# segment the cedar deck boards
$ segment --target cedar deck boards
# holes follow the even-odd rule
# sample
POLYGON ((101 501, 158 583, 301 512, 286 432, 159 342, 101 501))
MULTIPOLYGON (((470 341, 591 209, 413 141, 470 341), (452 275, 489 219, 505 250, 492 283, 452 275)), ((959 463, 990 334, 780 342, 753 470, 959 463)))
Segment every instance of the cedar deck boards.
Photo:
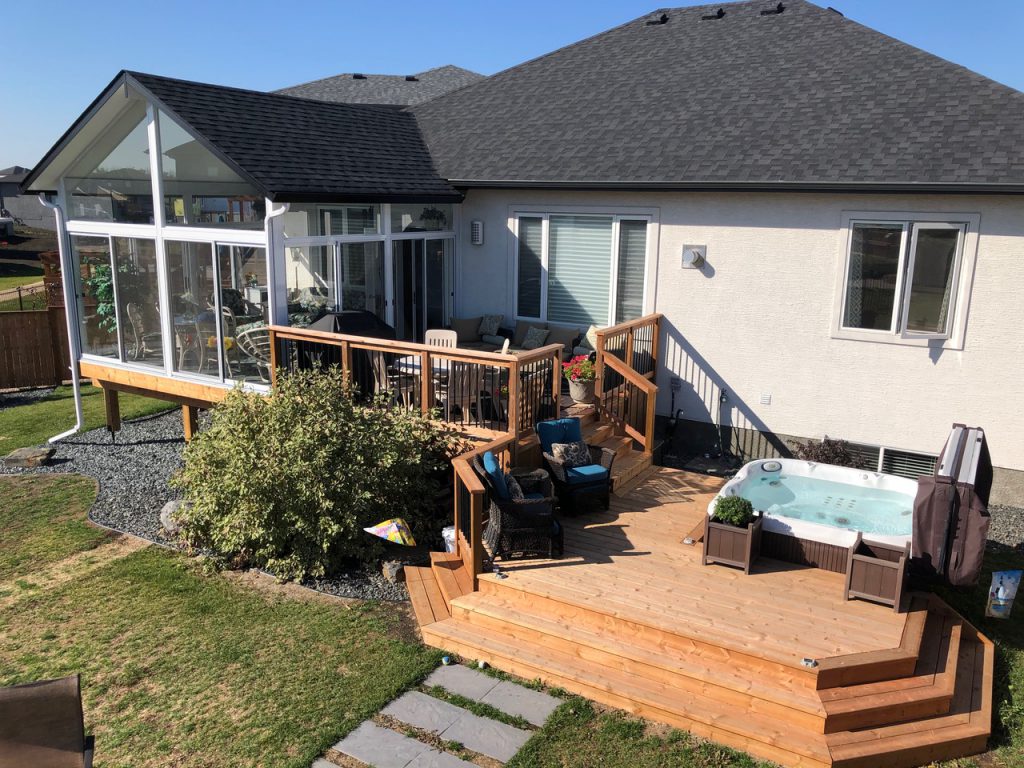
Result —
POLYGON ((681 543, 697 526, 722 481, 656 466, 629 483, 625 493, 611 496, 611 509, 564 519, 566 554, 559 560, 534 559, 501 563, 504 579, 484 573, 474 594, 453 556, 435 555, 431 567, 413 571, 408 584, 425 642, 528 678, 535 678, 650 719, 664 722, 786 766, 901 767, 983 751, 991 724, 992 645, 937 598, 918 594, 906 599, 904 613, 863 601, 843 601, 843 575, 762 559, 748 576, 725 566, 700 566, 700 547, 681 543), (814 670, 800 664, 804 656, 820 661, 814 670))

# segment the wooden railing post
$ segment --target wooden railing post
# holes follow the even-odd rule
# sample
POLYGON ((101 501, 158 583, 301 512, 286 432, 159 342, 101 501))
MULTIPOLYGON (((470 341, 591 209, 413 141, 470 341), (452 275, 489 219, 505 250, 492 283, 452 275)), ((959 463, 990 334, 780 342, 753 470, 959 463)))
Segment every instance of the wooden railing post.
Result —
POLYGON ((352 356, 350 343, 346 341, 341 341, 341 356, 343 376, 351 382, 352 370, 352 356))
POLYGON ((277 332, 272 326, 269 330, 270 350, 270 366, 271 386, 273 387, 277 381, 278 357, 278 343, 277 332))
POLYGON ((432 405, 432 385, 433 377, 432 362, 429 350, 421 350, 420 355, 421 405, 421 412, 425 415, 430 412, 432 405))
POLYGON ((635 327, 631 326, 626 333, 626 341, 624 362, 631 368, 635 369, 634 352, 634 339, 635 327))
POLYGON ((560 415, 562 373, 561 354, 556 352, 552 357, 552 397, 554 410, 553 414, 553 418, 558 419, 560 415))
POLYGON ((471 507, 470 538, 472 550, 471 557, 472 588, 474 592, 478 590, 478 576, 482 573, 483 563, 483 552, 482 531, 483 509, 484 493, 473 493, 471 497, 471 507))
POLYGON ((519 434, 520 389, 519 368, 518 360, 514 359, 510 362, 509 371, 508 416, 508 431, 514 438, 518 438, 519 434))
POLYGON ((657 387, 646 393, 646 408, 644 434, 644 453, 649 455, 653 454, 655 423, 655 414, 657 395, 657 387))
POLYGON ((656 314, 652 332, 653 334, 651 344, 652 369, 654 372, 654 378, 657 378, 657 368, 660 339, 660 324, 661 316, 656 314))
POLYGON ((606 338, 605 334, 599 329, 596 335, 595 381, 595 406, 598 417, 600 418, 603 408, 604 379, 605 367, 604 359, 606 338))

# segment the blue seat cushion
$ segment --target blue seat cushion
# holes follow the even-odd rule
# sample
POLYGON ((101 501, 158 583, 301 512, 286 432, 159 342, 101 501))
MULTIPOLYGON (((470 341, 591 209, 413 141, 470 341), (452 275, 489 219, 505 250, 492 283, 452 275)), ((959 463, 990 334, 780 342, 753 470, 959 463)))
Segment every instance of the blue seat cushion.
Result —
POLYGON ((582 441, 582 432, 579 418, 575 417, 564 418, 540 422, 536 424, 535 428, 544 453, 551 454, 551 446, 555 443, 570 443, 582 441))
POLYGON ((531 500, 541 500, 545 498, 543 494, 538 492, 529 493, 525 494, 524 498, 531 500))
POLYGON ((608 469, 600 465, 592 464, 567 469, 566 476, 566 480, 570 485, 588 483, 594 483, 608 479, 608 469))
POLYGON ((482 464, 489 477, 496 492, 501 499, 506 500, 510 499, 510 493, 506 481, 504 472, 495 456, 491 451, 487 451, 483 456, 482 464))

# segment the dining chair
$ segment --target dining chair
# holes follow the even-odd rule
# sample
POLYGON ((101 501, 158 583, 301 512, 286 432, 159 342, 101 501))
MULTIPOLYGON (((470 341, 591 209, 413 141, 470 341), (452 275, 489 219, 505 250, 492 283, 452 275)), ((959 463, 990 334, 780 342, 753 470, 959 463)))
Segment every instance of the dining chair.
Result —
POLYGON ((424 340, 425 345, 447 348, 456 348, 458 340, 457 332, 453 330, 441 329, 431 329, 425 331, 424 340))

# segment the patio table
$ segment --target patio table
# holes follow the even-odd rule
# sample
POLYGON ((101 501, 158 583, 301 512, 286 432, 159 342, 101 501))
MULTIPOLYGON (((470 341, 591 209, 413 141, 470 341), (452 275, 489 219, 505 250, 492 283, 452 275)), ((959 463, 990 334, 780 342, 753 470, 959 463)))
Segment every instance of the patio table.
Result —
MULTIPOLYGON (((392 367, 395 372, 410 375, 419 376, 421 371, 421 358, 417 355, 409 355, 395 360, 392 367)), ((446 358, 440 358, 434 357, 432 360, 432 371, 434 376, 447 375, 449 368, 449 360, 446 358)))

